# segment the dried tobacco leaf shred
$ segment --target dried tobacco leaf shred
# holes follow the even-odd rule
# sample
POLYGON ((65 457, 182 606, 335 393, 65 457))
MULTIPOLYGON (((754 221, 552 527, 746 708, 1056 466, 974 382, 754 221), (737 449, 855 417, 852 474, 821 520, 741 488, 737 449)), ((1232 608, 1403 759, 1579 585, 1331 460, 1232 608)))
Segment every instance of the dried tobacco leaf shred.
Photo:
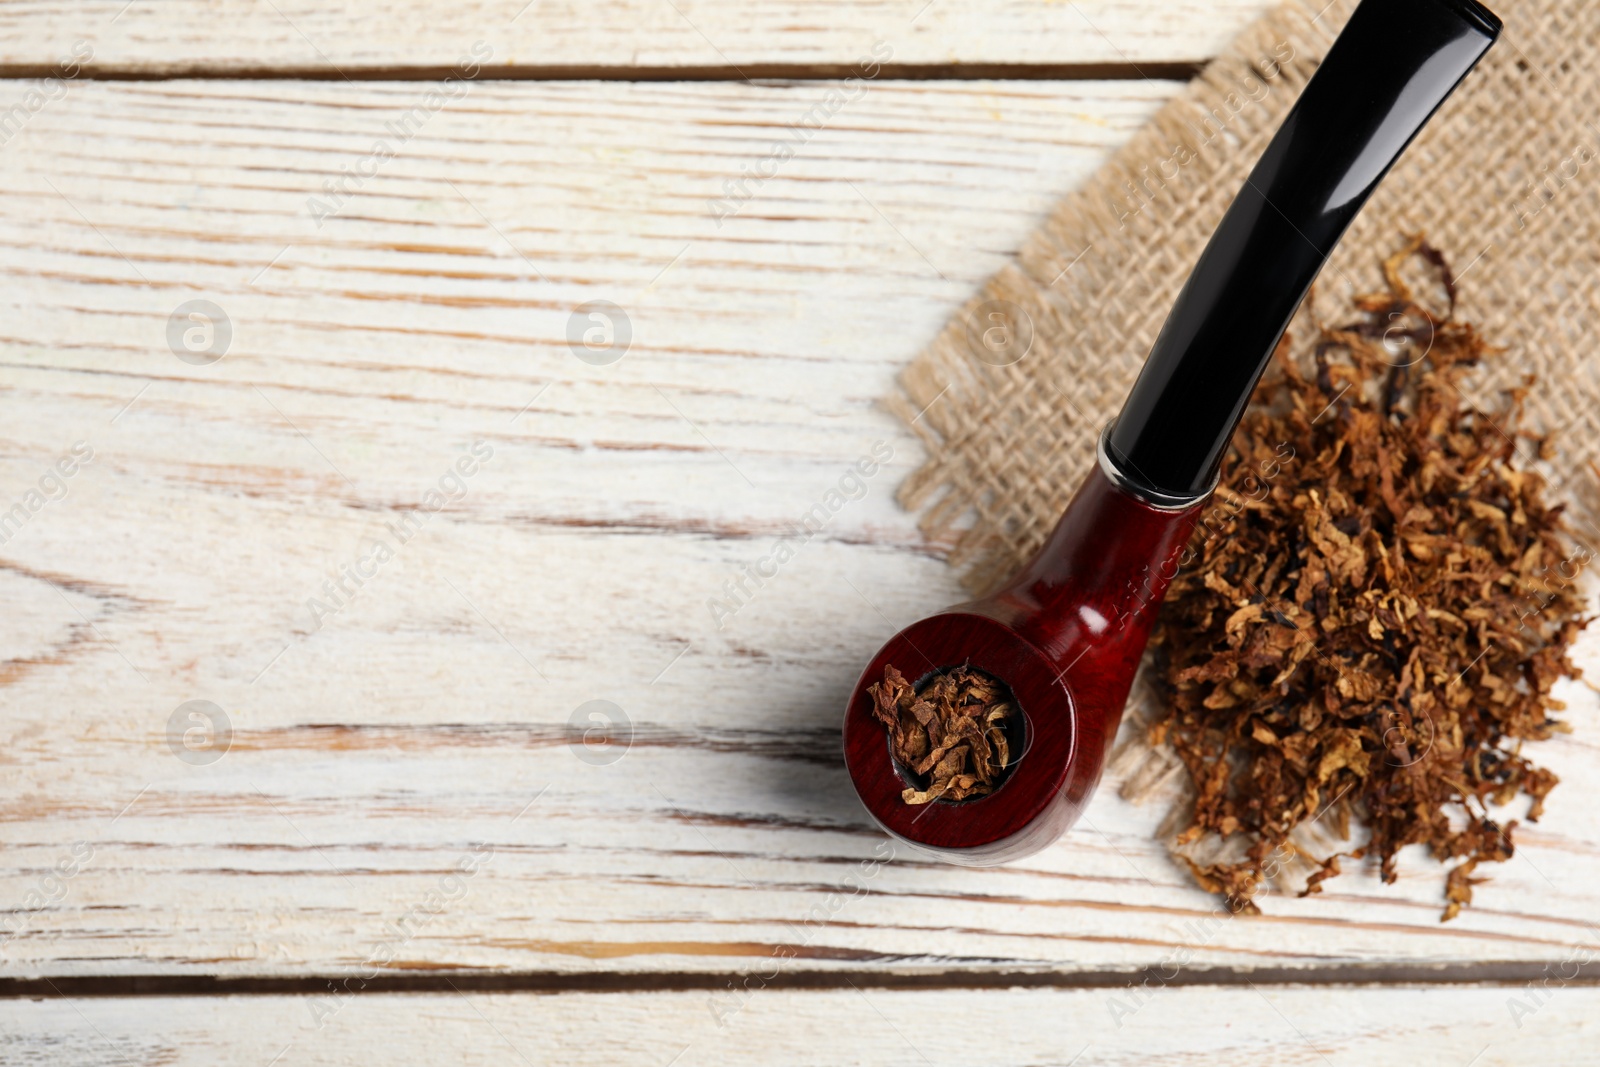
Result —
POLYGON ((1018 709, 1003 683, 983 672, 964 666, 934 675, 919 692, 891 665, 885 666, 884 680, 869 687, 874 716, 888 729, 894 757, 907 773, 928 778, 926 788, 907 787, 902 793, 904 803, 917 806, 938 799, 957 801, 989 794, 997 787, 1011 761, 1013 731, 1018 709))
POLYGON ((1549 443, 1515 429, 1529 380, 1492 416, 1469 405, 1456 384, 1495 350, 1469 324, 1455 322, 1455 281, 1438 251, 1417 237, 1383 264, 1388 292, 1358 298, 1356 322, 1320 330, 1310 377, 1295 367, 1284 342, 1238 431, 1215 498, 1169 591, 1156 639, 1171 714, 1152 728, 1153 740, 1172 742, 1197 792, 1192 818, 1174 845, 1199 883, 1240 911, 1257 911, 1253 898, 1285 856, 1313 866, 1302 897, 1340 873, 1339 858, 1377 857, 1384 882, 1394 882, 1399 849, 1420 842, 1441 862, 1460 860, 1447 877, 1445 922, 1471 900, 1476 867, 1511 858, 1513 821, 1500 826, 1489 809, 1527 793, 1534 821, 1558 778, 1525 758, 1521 744, 1569 728, 1550 716, 1564 705, 1549 694, 1558 677, 1577 674, 1566 651, 1587 620, 1573 580, 1593 554, 1564 531, 1561 506, 1545 501, 1545 480, 1522 460, 1549 443), (1318 859, 1290 839, 1296 828, 1348 832, 1352 816, 1371 832, 1362 845, 1318 859), (1425 306, 1405 279, 1419 268, 1436 278, 1444 310, 1425 306))

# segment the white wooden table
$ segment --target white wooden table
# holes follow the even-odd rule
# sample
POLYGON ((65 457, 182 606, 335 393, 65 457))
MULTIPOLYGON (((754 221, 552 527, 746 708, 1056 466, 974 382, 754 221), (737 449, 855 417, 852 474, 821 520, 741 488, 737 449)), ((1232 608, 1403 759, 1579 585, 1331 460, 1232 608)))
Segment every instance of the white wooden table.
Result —
POLYGON ((1540 749, 1565 782, 1459 921, 1440 925, 1441 868, 1412 856, 1393 887, 1359 871, 1314 900, 1268 899, 1262 919, 1228 919, 1163 855, 1158 806, 1132 807, 1104 786, 1081 826, 1045 854, 1001 870, 964 870, 892 854, 854 799, 837 753, 841 704, 866 654, 899 626, 960 596, 955 576, 891 499, 918 446, 880 404, 898 370, 1034 225, 1262 7, 1261 1, 598 0, 590 3, 401 0, 381 7, 298 0, 33 0, 0 7, 0 269, 6 277, 0 432, 0 804, 0 1062, 40 1064, 627 1063, 1576 1063, 1600 1029, 1592 961, 1600 952, 1600 709, 1582 684, 1567 686, 1576 732, 1540 749), (712 600, 878 442, 894 459, 736 615, 715 618, 712 600), (630 344, 609 364, 568 338, 600 323, 574 310, 596 300, 621 307, 630 344), (592 712, 612 717, 611 744, 582 740, 592 712))

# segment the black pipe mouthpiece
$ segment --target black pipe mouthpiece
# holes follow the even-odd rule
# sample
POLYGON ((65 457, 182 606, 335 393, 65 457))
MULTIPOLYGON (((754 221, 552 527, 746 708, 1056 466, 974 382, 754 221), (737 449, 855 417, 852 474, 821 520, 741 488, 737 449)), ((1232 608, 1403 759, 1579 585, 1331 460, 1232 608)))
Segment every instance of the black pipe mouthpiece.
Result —
POLYGON ((1199 498, 1213 487, 1226 449, 1254 388, 1295 310, 1352 220, 1401 153, 1500 34, 1501 20, 1475 0, 1363 0, 1283 123, 1210 240, 1176 302, 1106 442, 1109 459, 1155 500, 1199 498))

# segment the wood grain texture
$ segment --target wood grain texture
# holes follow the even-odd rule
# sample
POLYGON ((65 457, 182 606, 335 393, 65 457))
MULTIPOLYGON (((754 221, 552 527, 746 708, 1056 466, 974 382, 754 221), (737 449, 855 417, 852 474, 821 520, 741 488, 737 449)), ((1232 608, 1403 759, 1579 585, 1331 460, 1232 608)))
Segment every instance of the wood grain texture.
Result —
POLYGON ((0 1002, 0 1040, 9 1064, 153 1067, 368 1064, 376 1057, 396 1065, 543 1063, 594 1065, 858 1065, 1121 1065, 1166 1062, 1227 1067, 1242 1063, 1345 1067, 1373 1063, 1404 1063, 1427 1067, 1516 1067, 1590 1062, 1600 1004, 1600 989, 1554 985, 1539 992, 1499 987, 1367 989, 1155 990, 1138 1004, 1127 990, 944 992, 900 993, 872 989, 819 993, 755 990, 730 1014, 704 992, 619 995, 444 994, 358 997, 330 1015, 313 1014, 314 999, 293 997, 155 998, 0 1002))
POLYGON ((471 0, 450 4, 432 0, 400 0, 379 6, 352 2, 219 0, 25 0, 0 7, 0 66, 48 67, 81 39, 92 47, 94 70, 149 73, 295 71, 323 77, 330 70, 354 76, 401 67, 448 67, 480 39, 493 47, 493 69, 605 69, 624 74, 632 68, 848 67, 880 40, 889 43, 896 63, 944 66, 970 64, 1131 64, 1205 61, 1270 4, 1265 0, 1086 0, 1078 2, 983 0, 673 0, 471 0))
POLYGON ((1133 969, 1172 960, 1236 967, 1366 961, 1562 960, 1591 943, 1600 872, 1600 704, 1572 685, 1574 733, 1540 748, 1566 782, 1460 921, 1439 925, 1440 870, 1410 855, 1395 887, 1353 875, 1316 900, 1268 899, 1263 920, 1227 920, 1162 855, 1155 810, 1131 808, 1106 787, 1063 843, 1016 867, 977 872, 893 857, 854 799, 838 753, 841 705, 865 658, 898 628, 959 598, 955 579, 889 498, 916 445, 877 404, 900 366, 1016 247, 1059 192, 1079 181, 1173 90, 1163 84, 880 84, 843 106, 719 225, 707 206, 829 92, 829 86, 482 84, 430 117, 381 163, 364 162, 430 89, 421 84, 91 83, 47 104, 0 152, 0 264, 8 307, 0 341, 0 514, 9 513, 80 440, 94 452, 0 547, 1 906, 6 974, 356 975, 360 973, 750 971, 783 965, 858 971, 1133 969), (494 455, 331 615, 307 605, 434 492, 477 441, 494 455), (565 339, 574 307, 598 299, 627 308, 633 347, 609 367, 579 361, 565 339), (220 304, 233 326, 225 359, 196 367, 169 348, 169 315, 193 298, 220 304), (776 575, 734 597, 732 584, 835 490, 840 502, 776 575), (228 751, 183 748, 188 700, 215 701, 232 722, 228 751), (584 705, 602 699, 626 712, 617 746, 584 745, 584 705), (856 501, 847 470, 880 439, 896 452, 856 501), (363 174, 319 227, 307 205, 348 168, 363 174))

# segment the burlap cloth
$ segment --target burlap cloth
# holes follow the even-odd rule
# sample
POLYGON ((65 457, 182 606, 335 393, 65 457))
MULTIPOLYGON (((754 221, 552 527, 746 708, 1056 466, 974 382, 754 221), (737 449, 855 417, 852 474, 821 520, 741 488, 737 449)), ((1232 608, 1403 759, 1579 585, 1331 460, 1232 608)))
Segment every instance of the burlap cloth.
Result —
MULTIPOLYGON (((1182 283, 1234 195, 1350 14, 1355 0, 1289 0, 1246 30, 1085 185, 1062 200, 1012 264, 993 277, 904 372, 889 404, 923 440, 928 458, 900 487, 899 496, 931 541, 944 544, 974 590, 990 589, 1037 549, 1095 459, 1096 436, 1121 405, 1182 283), (997 323, 1007 332, 986 350, 984 332, 997 323)), ((1557 453, 1547 469, 1556 492, 1574 501, 1577 521, 1593 524, 1600 370, 1588 334, 1600 313, 1600 0, 1498 0, 1492 4, 1507 24, 1501 39, 1405 155, 1355 222, 1318 282, 1312 299, 1325 320, 1348 319, 1351 295, 1381 289, 1380 260, 1418 231, 1445 254, 1462 281, 1458 317, 1472 322, 1507 354, 1481 373, 1474 400, 1490 408, 1499 389, 1536 374, 1524 425, 1556 434, 1557 453)), ((1169 759, 1134 767, 1122 760, 1132 793, 1144 794, 1177 769, 1169 759)), ((1137 719, 1150 712, 1150 688, 1144 680, 1129 711, 1137 719)), ((1307 309, 1302 308, 1290 336, 1308 336, 1307 309)))

